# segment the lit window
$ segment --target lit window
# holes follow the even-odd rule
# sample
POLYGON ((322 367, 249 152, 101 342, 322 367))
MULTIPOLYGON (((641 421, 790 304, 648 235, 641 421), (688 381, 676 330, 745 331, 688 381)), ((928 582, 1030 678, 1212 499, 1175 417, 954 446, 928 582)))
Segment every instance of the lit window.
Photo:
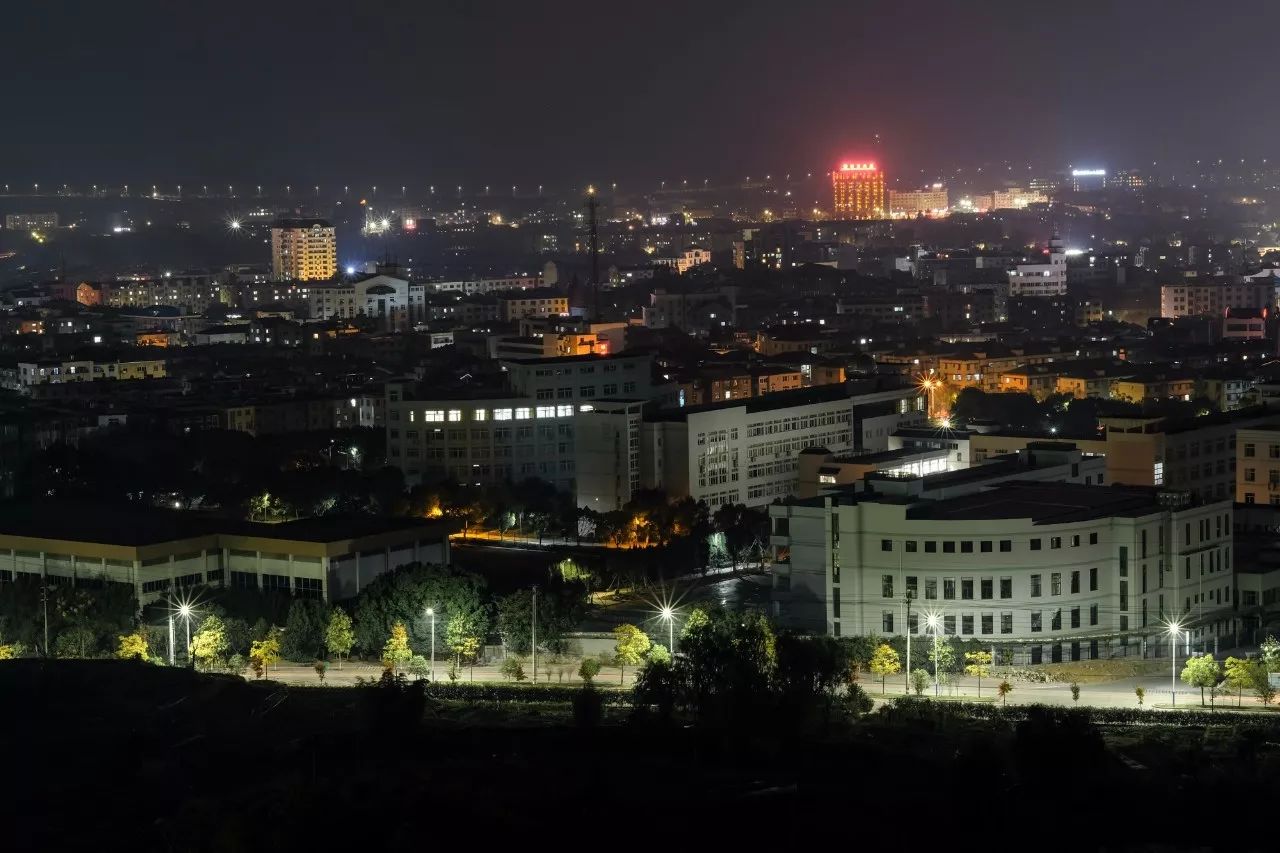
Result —
POLYGON ((444 420, 445 414, 443 410, 425 410, 423 414, 425 422, 443 422, 444 420))
POLYGON ((528 407, 520 407, 515 409, 515 419, 529 419, 531 416, 531 409, 528 407))
POLYGON ((462 410, 449 410, 447 419, 451 422, 457 422, 462 420, 462 410))
POLYGON ((556 417, 571 417, 573 414, 573 409, 572 405, 558 405, 556 408, 556 417))
POLYGON ((551 418, 555 416, 555 406, 538 406, 536 409, 536 417, 541 418, 551 418))
POLYGON ((590 412, 594 410, 594 406, 590 404, 583 404, 579 406, 579 412, 581 413, 590 412))
POLYGON ((494 420, 504 421, 512 419, 512 409, 508 408, 494 409, 494 420))

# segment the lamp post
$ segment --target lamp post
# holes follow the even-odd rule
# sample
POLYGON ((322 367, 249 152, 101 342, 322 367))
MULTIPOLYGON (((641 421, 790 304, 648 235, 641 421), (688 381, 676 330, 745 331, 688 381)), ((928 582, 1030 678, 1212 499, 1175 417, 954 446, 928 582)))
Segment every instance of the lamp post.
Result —
POLYGON ((668 649, 673 657, 675 652, 674 643, 674 635, 673 631, 674 625, 674 612, 672 607, 668 605, 662 608, 660 613, 662 618, 667 622, 669 634, 669 640, 668 649))
POLYGON ((1181 630, 1181 625, 1177 620, 1171 620, 1168 626, 1168 633, 1170 637, 1171 663, 1171 705, 1176 706, 1176 679, 1177 675, 1176 664, 1176 649, 1177 643, 1181 630))
POLYGON ((435 615, 433 607, 426 607, 426 613, 430 619, 430 630, 431 634, 430 645, 430 681, 435 682, 435 672, 434 668, 435 662, 435 615))
POLYGON ((928 627, 932 630, 934 638, 934 668, 935 698, 939 697, 939 679, 938 675, 939 655, 939 637, 940 619, 936 613, 930 613, 927 618, 926 623, 928 627))
POLYGON ((194 666, 191 657, 191 631, 190 633, 192 610, 190 605, 185 603, 179 606, 179 615, 184 619, 185 625, 185 645, 187 661, 189 666, 194 666))

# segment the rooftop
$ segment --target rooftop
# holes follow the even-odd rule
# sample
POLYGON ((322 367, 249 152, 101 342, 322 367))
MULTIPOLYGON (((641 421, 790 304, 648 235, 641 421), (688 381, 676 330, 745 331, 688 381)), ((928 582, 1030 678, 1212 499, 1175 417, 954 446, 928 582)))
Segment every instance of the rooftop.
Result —
POLYGON ((1058 482, 1050 483, 1013 481, 984 492, 913 506, 907 512, 908 519, 949 521, 970 520, 1030 519, 1036 524, 1059 524, 1108 517, 1139 517, 1158 512, 1165 508, 1160 499, 1161 490, 1150 487, 1120 486, 1089 486, 1058 482))

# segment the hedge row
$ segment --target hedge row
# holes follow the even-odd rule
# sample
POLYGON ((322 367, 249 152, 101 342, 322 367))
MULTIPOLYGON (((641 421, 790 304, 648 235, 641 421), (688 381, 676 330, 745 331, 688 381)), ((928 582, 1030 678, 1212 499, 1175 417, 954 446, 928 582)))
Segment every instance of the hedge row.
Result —
POLYGON ((992 704, 963 702, 934 702, 930 700, 911 697, 899 697, 890 701, 883 710, 887 717, 892 718, 899 715, 929 717, 948 717, 978 720, 996 720, 1014 723, 1026 720, 1033 707, 1038 713, 1059 717, 1085 718, 1097 725, 1207 726, 1240 723, 1280 728, 1280 713, 1256 712, 1251 713, 1224 709, 1216 711, 1202 710, 1152 710, 1137 708, 1066 707, 1045 705, 1023 705, 1005 706, 992 704))

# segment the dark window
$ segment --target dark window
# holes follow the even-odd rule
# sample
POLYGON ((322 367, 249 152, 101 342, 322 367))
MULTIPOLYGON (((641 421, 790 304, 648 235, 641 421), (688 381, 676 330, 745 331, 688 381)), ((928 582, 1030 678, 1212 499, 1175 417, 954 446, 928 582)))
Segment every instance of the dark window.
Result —
POLYGON ((944 616, 944 634, 953 635, 956 633, 956 618, 952 615, 944 616))
POLYGON ((1034 551, 1041 550, 1041 539, 1037 538, 1030 539, 1030 549, 1034 551))
POLYGON ((1013 614, 1010 612, 1003 612, 1001 615, 1001 634, 1011 634, 1013 629, 1013 614))
POLYGON ((937 549, 937 543, 934 541, 925 541, 925 553, 936 553, 937 549))
POLYGON ((909 540, 904 543, 906 553, 915 553, 917 550, 917 542, 914 540, 909 540))
POLYGON ((1012 579, 1007 577, 1000 579, 1000 599, 1007 599, 1012 598, 1012 579))
POLYGON ((1090 625, 1098 625, 1098 604, 1094 604, 1090 606, 1090 625))
POLYGON ((1012 548, 1012 544, 1011 540, 1000 540, 1000 545, 999 550, 1002 552, 1011 552, 1012 548))
POLYGON ((946 600, 954 600, 956 596, 955 578, 943 578, 943 598, 946 600))
POLYGON ((1031 649, 1031 664, 1041 664, 1043 661, 1043 650, 1041 646, 1036 646, 1031 649))
POLYGON ((925 581, 925 599, 930 600, 937 598, 937 580, 932 578, 927 578, 925 581))
POLYGON ((1094 545, 1098 543, 1098 534, 1095 532, 1089 534, 1089 544, 1094 545))
POLYGON ((1058 631, 1062 629, 1062 612, 1060 608, 1053 613, 1051 620, 1051 626, 1050 630, 1054 631, 1058 631))
POLYGON ((894 580, 893 575, 887 574, 882 576, 882 597, 887 598, 892 598, 894 594, 894 580))
POLYGON ((1090 576, 1089 587, 1090 591, 1096 591, 1098 588, 1098 570, 1096 567, 1090 569, 1090 576))
POLYGON ((881 547, 882 551, 888 552, 893 550, 893 541, 890 539, 882 539, 881 543, 881 547))
POLYGON ((1080 592, 1080 572, 1077 570, 1072 570, 1070 578, 1070 592, 1075 594, 1080 592))
POLYGON ((1070 628, 1077 628, 1081 627, 1080 620, 1081 616, 1080 612, 1080 608, 1076 607, 1071 609, 1070 614, 1070 628))
POLYGON ((893 618, 894 614, 890 611, 882 611, 882 631, 887 635, 891 635, 894 630, 893 618))
POLYGON ((962 578, 961 583, 961 598, 964 600, 972 600, 974 596, 974 584, 972 578, 962 578))
POLYGON ((247 572, 231 571, 230 575, 231 587, 241 589, 258 589, 258 582, 256 574, 247 572))
POLYGON ((992 552, 993 548, 992 549, 993 543, 989 540, 983 540, 980 544, 980 552, 984 553, 988 553, 992 552))
POLYGON ((985 600, 989 600, 993 598, 993 579, 989 578, 983 578, 980 582, 980 590, 981 598, 985 600))
POLYGON ((971 615, 963 615, 961 621, 962 634, 969 635, 973 634, 974 630, 974 617, 971 615))
POLYGON ((1030 628, 1031 632, 1040 632, 1042 629, 1042 614, 1037 611, 1030 614, 1030 628))
POLYGON ((994 630, 994 618, 993 614, 983 614, 981 618, 981 634, 992 634, 994 630))
POLYGON ((961 542, 961 553, 973 553, 973 542, 966 540, 961 542))
POLYGON ((945 541, 943 544, 943 553, 955 553, 955 541, 945 541))
POLYGON ((1041 586, 1041 575, 1037 574, 1030 575, 1030 597, 1040 597, 1042 593, 1041 586))

